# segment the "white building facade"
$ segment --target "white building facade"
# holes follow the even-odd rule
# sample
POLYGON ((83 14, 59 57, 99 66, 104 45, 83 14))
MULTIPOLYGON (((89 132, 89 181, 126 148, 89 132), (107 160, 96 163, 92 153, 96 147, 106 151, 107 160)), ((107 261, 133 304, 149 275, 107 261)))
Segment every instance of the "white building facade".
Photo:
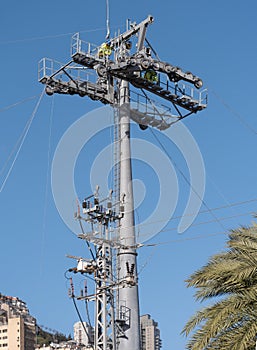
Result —
POLYGON ((141 350, 160 350, 161 346, 160 331, 158 327, 158 323, 153 320, 149 314, 147 314, 140 317, 141 338, 141 350))
POLYGON ((94 344, 94 328, 90 326, 87 322, 83 322, 83 324, 80 322, 76 322, 73 327, 74 331, 74 341, 76 341, 77 345, 83 345, 88 347, 93 344, 94 344))

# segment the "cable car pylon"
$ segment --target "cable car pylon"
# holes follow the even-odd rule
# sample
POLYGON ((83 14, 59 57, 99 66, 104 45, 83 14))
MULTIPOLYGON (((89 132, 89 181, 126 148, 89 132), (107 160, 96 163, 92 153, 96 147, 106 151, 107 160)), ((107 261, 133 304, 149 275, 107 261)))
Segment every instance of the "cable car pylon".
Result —
POLYGON ((163 131, 180 120, 207 108, 207 89, 202 89, 203 83, 199 77, 167 62, 161 61, 146 38, 147 27, 154 22, 153 16, 149 16, 139 24, 131 23, 125 32, 107 40, 99 46, 81 40, 78 32, 72 36, 71 60, 65 64, 44 57, 39 63, 39 81, 46 85, 45 91, 48 95, 61 94, 87 96, 104 104, 109 104, 114 108, 115 122, 114 128, 115 136, 114 193, 112 189, 105 199, 99 199, 99 188, 81 203, 77 215, 82 232, 78 233, 78 238, 86 240, 87 244, 95 246, 96 256, 91 259, 77 258, 77 266, 69 271, 93 276, 95 283, 95 290, 91 293, 85 293, 77 297, 86 301, 93 300, 95 304, 95 317, 93 350, 140 350, 140 333, 137 265, 137 245, 135 233, 130 141, 130 119, 134 120, 143 130, 151 126, 163 131), (158 100, 165 100, 170 106, 165 106, 154 100, 153 95, 158 100), (91 231, 84 230, 84 225, 91 226, 91 231))

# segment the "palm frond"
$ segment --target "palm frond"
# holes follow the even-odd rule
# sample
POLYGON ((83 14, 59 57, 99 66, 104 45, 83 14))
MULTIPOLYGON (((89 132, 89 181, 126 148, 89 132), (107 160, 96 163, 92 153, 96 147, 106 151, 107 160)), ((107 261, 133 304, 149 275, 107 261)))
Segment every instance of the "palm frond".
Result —
POLYGON ((193 332, 187 344, 187 349, 192 350, 254 350, 255 342, 255 336, 257 332, 257 225, 254 224, 250 227, 241 227, 236 230, 231 231, 227 245, 227 250, 213 256, 207 264, 192 274, 187 280, 187 286, 196 288, 195 298, 200 301, 207 300, 215 297, 219 297, 219 301, 210 306, 205 307, 192 316, 182 330, 182 334, 188 335, 193 332))

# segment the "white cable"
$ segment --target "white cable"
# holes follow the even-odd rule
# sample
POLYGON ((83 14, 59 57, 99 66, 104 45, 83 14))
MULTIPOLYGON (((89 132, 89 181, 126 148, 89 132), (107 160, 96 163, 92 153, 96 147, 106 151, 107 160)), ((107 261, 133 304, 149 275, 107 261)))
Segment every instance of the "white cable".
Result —
POLYGON ((26 102, 30 100, 34 99, 39 95, 35 95, 35 96, 28 97, 20 101, 18 101, 12 104, 7 106, 0 109, 0 113, 1 113, 14 107, 16 107, 16 106, 26 102))
POLYGON ((49 129, 48 142, 47 163, 46 177, 45 192, 44 199, 43 220, 42 226, 41 247, 41 266, 40 271, 42 275, 43 272, 43 268, 44 248, 45 242, 46 228, 47 208, 48 195, 48 191, 50 175, 50 159, 51 147, 52 133, 52 129, 54 110, 54 97, 53 95, 52 99, 50 116, 49 121, 49 129))
POLYGON ((226 109, 230 111, 232 115, 238 119, 244 126, 254 134, 256 135, 257 133, 257 131, 240 115, 238 111, 232 109, 232 108, 227 102, 223 100, 223 98, 218 95, 214 90, 209 88, 209 89, 213 94, 223 105, 226 109))
POLYGON ((13 161, 2 184, 0 190, 0 194, 4 188, 7 181, 10 175, 13 168, 18 157, 22 147, 27 135, 34 118, 38 109, 43 96, 45 92, 45 89, 43 89, 43 90, 31 116, 28 121, 23 132, 25 132, 24 133, 21 139, 21 142, 15 156, 13 161))
MULTIPOLYGON (((27 38, 14 40, 6 41, 2 41, 1 40, 0 45, 7 44, 13 44, 23 42, 27 42, 40 40, 56 38, 62 37, 75 34, 73 33, 75 32, 71 32, 67 33, 54 35, 51 35, 40 37, 27 38)), ((99 31, 102 31, 106 28, 102 27, 100 28, 96 28, 96 29, 80 31, 80 33, 87 33, 99 31)))

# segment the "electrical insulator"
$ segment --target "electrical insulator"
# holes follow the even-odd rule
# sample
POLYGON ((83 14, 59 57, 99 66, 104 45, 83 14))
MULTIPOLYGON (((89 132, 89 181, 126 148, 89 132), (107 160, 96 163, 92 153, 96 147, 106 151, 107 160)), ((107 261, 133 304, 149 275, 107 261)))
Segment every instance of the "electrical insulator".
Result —
POLYGON ((86 297, 87 295, 87 281, 85 279, 84 293, 86 297))
POLYGON ((125 278, 127 284, 131 286, 135 286, 136 284, 136 283, 133 276, 129 275, 125 278))
POLYGON ((72 278, 70 278, 70 283, 71 297, 74 297, 74 287, 72 278))

